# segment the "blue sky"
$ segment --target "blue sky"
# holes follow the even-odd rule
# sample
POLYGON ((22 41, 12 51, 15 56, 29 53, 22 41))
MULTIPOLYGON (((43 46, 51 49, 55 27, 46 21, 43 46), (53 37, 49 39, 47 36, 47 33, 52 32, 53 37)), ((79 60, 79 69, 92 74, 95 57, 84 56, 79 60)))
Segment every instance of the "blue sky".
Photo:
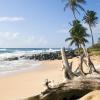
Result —
MULTIPOLYGON (((67 47, 69 43, 65 43, 65 38, 69 37, 68 29, 70 28, 69 21, 70 23, 73 18, 73 16, 70 10, 68 9, 67 8, 65 13, 63 9, 64 7, 64 2, 61 1, 63 0, 0 0, 0 48, 11 48, 9 47, 16 48, 38 48, 45 47, 49 48, 56 47, 61 47, 65 46, 67 47)), ((84 6, 85 9, 90 9, 96 11, 99 18, 100 14, 100 1, 98 0, 87 0, 87 4, 85 5, 84 6)), ((95 37, 95 42, 99 36, 100 38, 100 20, 98 20, 98 24, 96 28, 92 29, 95 34, 94 39, 95 37)), ((81 18, 83 14, 82 12, 81 15, 77 15, 78 18, 81 18)), ((88 27, 86 24, 85 26, 88 28, 88 27)), ((89 45, 88 43, 87 45, 89 45)))

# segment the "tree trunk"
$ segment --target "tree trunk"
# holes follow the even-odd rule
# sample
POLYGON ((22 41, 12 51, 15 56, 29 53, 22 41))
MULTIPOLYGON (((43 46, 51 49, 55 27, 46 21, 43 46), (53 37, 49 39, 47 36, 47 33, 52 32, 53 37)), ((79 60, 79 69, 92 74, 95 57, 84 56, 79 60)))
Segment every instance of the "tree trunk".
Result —
POLYGON ((68 60, 65 53, 65 48, 62 48, 61 50, 62 60, 63 66, 65 77, 66 79, 70 79, 71 80, 72 79, 74 75, 73 75, 71 67, 72 67, 72 64, 69 64, 68 60))
POLYGON ((85 95, 90 92, 94 90, 100 90, 100 76, 95 76, 97 77, 91 76, 92 77, 79 78, 74 80, 70 80, 65 83, 58 84, 54 86, 55 87, 50 90, 48 90, 48 89, 42 92, 42 94, 32 97, 25 99, 26 100, 77 100, 85 95))
POLYGON ((100 77, 98 77, 99 79, 93 78, 88 78, 76 80, 72 81, 74 80, 71 80, 66 83, 59 84, 58 87, 56 87, 50 91, 45 95, 43 97, 41 100, 77 100, 88 93, 94 90, 99 89, 100 89, 100 82, 100 77))
POLYGON ((83 70, 83 63, 84 55, 81 55, 80 57, 80 61, 79 68, 80 74, 84 76, 85 74, 85 72, 83 70))
POLYGON ((83 49, 85 55, 87 59, 88 65, 88 66, 90 69, 89 74, 92 74, 90 73, 95 72, 99 74, 100 72, 96 70, 96 68, 94 66, 93 62, 92 62, 90 57, 87 51, 87 48, 84 47, 84 45, 81 45, 83 49))
POLYGON ((79 45, 82 47, 84 53, 83 53, 87 58, 88 54, 87 50, 83 44, 79 45))
POLYGON ((92 30, 90 24, 89 27, 91 32, 92 42, 92 47, 94 44, 94 40, 92 30))

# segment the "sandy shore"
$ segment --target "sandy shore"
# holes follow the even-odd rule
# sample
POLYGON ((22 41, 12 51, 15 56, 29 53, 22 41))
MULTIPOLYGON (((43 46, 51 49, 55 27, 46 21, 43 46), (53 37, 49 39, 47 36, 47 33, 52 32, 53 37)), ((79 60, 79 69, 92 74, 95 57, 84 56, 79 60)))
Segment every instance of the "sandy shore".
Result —
POLYGON ((63 80, 63 72, 61 70, 61 61, 56 60, 54 61, 47 61, 39 62, 42 64, 35 69, 30 71, 29 70, 24 72, 17 73, 12 75, 0 77, 0 100, 19 100, 23 98, 32 96, 37 94, 44 90, 44 88, 43 84, 45 80, 46 79, 48 78, 50 80, 54 80, 54 83, 62 82, 63 80))
POLYGON ((100 90, 96 90, 94 91, 93 91, 87 94, 80 99, 78 100, 100 100, 100 90))
MULTIPOLYGON (((59 82, 60 82, 64 81, 63 72, 61 69, 62 69, 62 61, 58 60, 53 60, 55 61, 46 61, 40 62, 41 64, 40 66, 33 70, 22 72, 7 76, 0 77, 0 100, 20 100, 24 98, 32 96, 42 92, 44 89, 43 82, 44 84, 45 79, 54 80, 55 85, 56 84, 59 82)), ((99 66, 100 64, 100 60, 99 62, 100 57, 93 57, 92 59, 94 60, 94 64, 97 66, 99 66)), ((74 65, 76 66, 76 63, 78 63, 78 59, 76 58, 73 59, 75 63, 74 65)))

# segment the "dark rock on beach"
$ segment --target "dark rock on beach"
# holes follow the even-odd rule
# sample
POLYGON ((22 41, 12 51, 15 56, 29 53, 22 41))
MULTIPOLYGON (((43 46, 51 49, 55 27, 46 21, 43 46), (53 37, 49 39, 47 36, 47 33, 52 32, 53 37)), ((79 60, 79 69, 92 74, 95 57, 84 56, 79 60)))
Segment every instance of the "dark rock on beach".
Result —
POLYGON ((12 57, 10 58, 6 58, 5 61, 7 61, 18 60, 20 58, 16 57, 12 57))
MULTIPOLYGON (((14 60, 23 59, 36 60, 40 61, 47 60, 57 60, 55 59, 60 60, 61 60, 61 55, 60 51, 55 51, 57 52, 50 52, 46 53, 48 52, 43 53, 33 54, 28 55, 24 55, 17 57, 10 57, 5 59, 5 60, 10 61, 14 60)), ((73 51, 67 51, 66 54, 67 57, 70 58, 75 57, 76 56, 73 51)))

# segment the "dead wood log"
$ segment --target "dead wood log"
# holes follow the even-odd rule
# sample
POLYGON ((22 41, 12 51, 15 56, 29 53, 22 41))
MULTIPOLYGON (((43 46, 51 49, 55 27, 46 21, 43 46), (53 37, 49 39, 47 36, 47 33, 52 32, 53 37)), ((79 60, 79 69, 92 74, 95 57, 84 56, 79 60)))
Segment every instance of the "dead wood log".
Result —
POLYGON ((96 75, 89 76, 89 75, 84 78, 83 77, 77 78, 73 80, 69 80, 65 83, 62 83, 55 86, 50 90, 46 89, 45 91, 41 92, 45 94, 36 95, 38 96, 31 97, 27 99, 24 100, 76 100, 82 97, 88 93, 95 90, 100 90, 100 77, 97 73, 96 75))
POLYGON ((74 76, 73 72, 72 71, 72 62, 71 65, 68 61, 68 57, 67 59, 65 52, 65 48, 63 48, 61 49, 62 61, 64 71, 65 79, 67 79, 71 80, 74 76))
POLYGON ((57 85, 49 91, 45 90, 48 92, 46 93, 45 94, 41 96, 41 100, 75 100, 80 98, 81 97, 94 90, 100 90, 100 78, 99 76, 93 77, 95 76, 91 77, 88 76, 84 78, 77 78, 73 80, 69 80, 65 83, 60 83, 62 84, 57 85))
POLYGON ((83 47, 84 54, 87 59, 87 65, 90 69, 89 73, 86 74, 90 74, 94 72, 95 72, 99 74, 100 74, 100 72, 96 70, 96 69, 93 63, 87 50, 87 47, 86 49, 84 45, 81 45, 82 49, 83 47))
POLYGON ((76 76, 81 76, 82 75, 83 76, 87 74, 83 71, 83 66, 84 68, 83 64, 84 60, 83 60, 85 55, 83 54, 79 57, 80 63, 81 64, 77 65, 78 67, 76 71, 74 72, 72 72, 72 61, 70 64, 67 57, 66 58, 65 49, 63 48, 61 49, 62 61, 64 71, 65 79, 70 79, 70 80, 74 78, 76 76))

